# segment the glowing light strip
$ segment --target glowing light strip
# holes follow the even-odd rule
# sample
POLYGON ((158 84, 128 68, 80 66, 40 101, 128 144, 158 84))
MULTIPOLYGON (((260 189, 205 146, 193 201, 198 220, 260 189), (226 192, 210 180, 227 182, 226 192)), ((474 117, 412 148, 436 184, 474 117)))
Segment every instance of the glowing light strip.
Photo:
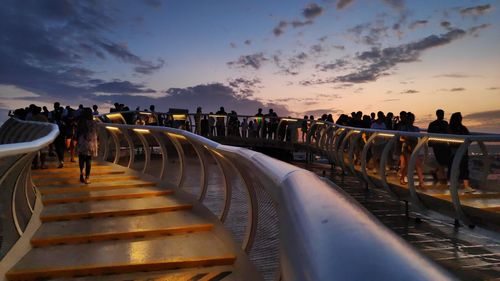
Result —
POLYGON ((150 133, 150 131, 146 129, 133 129, 133 131, 140 133, 150 133))
POLYGON ((295 122, 298 120, 295 119, 285 118, 280 119, 283 121, 295 122))
POLYGON ((214 118, 220 117, 224 117, 225 118, 228 116, 224 115, 208 115, 211 117, 216 117, 214 118))
POLYGON ((390 137, 394 137, 396 135, 393 134, 385 133, 381 133, 376 136, 390 137))
POLYGON ((180 139, 186 140, 186 137, 183 136, 178 134, 172 133, 167 133, 169 136, 180 139))
POLYGON ((138 112, 141 114, 148 115, 152 115, 152 113, 150 112, 138 112))
POLYGON ((432 137, 428 139, 430 140, 429 141, 447 142, 456 143, 462 143, 465 141, 463 140, 457 139, 441 138, 436 137, 432 137))
POLYGON ((171 116, 175 119, 185 119, 188 117, 184 114, 174 114, 171 116))
POLYGON ((352 132, 357 134, 362 132, 359 130, 353 130, 352 132))
POLYGON ((119 131, 119 128, 116 127, 106 126, 106 130, 107 129, 115 131, 119 131))
POLYGON ((122 115, 119 113, 115 113, 111 114, 108 114, 105 116, 111 119, 116 118, 122 118, 122 115))

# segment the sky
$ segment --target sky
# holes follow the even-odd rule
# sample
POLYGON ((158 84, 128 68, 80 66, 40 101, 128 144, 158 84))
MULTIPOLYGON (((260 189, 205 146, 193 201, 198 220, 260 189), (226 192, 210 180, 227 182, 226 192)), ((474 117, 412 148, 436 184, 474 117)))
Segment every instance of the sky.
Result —
POLYGON ((397 113, 402 110, 415 112, 418 125, 423 127, 434 118, 435 109, 443 108, 448 116, 457 111, 463 112, 465 126, 477 131, 500 132, 500 1, 471 1, 347 0, 299 1, 289 0, 242 1, 232 0, 184 0, 180 1, 144 0, 73 1, 65 0, 0 0, 0 122, 5 121, 8 110, 26 106, 31 103, 50 106, 55 101, 72 106, 98 104, 104 112, 115 102, 127 104, 132 109, 155 104, 158 111, 166 111, 170 108, 186 108, 192 111, 200 105, 204 112, 215 112, 221 106, 242 114, 254 114, 260 106, 266 111, 272 107, 280 116, 294 116, 349 113, 360 110, 366 113, 380 111, 397 113))

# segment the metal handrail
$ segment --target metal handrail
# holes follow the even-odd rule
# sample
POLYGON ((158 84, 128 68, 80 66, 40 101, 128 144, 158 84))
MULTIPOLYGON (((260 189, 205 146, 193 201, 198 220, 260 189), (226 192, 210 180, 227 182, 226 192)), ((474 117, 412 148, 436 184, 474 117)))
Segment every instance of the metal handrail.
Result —
MULTIPOLYGON (((305 145, 308 153, 315 153, 324 155, 337 166, 341 167, 344 173, 353 173, 370 186, 378 184, 390 190, 395 197, 407 202, 411 201, 414 208, 421 212, 425 212, 433 205, 422 204, 413 179, 414 170, 408 169, 406 176, 408 180, 408 198, 402 197, 394 189, 389 187, 383 165, 379 165, 378 169, 379 179, 368 174, 366 167, 366 153, 371 143, 369 142, 360 147, 363 156, 360 171, 353 171, 354 165, 347 165, 344 161, 344 149, 348 145, 349 161, 353 161, 354 151, 350 144, 343 138, 350 139, 354 136, 361 134, 380 137, 392 137, 396 136, 420 139, 420 147, 427 149, 428 144, 437 142, 462 144, 466 143, 470 144, 474 142, 478 143, 484 155, 489 155, 484 142, 500 142, 500 134, 486 134, 473 132, 469 135, 427 133, 424 129, 420 132, 413 132, 389 130, 381 130, 338 125, 327 121, 323 121, 286 117, 279 120, 295 120, 297 124, 306 120, 309 125, 309 129, 306 133, 305 143, 300 141, 296 135, 301 126, 295 125, 291 127, 295 136, 285 142, 291 144, 305 145), (357 132, 357 134, 350 133, 357 132)), ((459 191, 458 171, 452 171, 449 180, 450 184, 449 189, 453 206, 454 217, 468 225, 472 225, 474 220, 468 217, 460 200, 459 191)), ((260 136, 254 137, 239 137, 244 140, 254 140, 259 145, 271 141, 283 142, 282 138, 276 138, 277 132, 274 139, 265 138, 261 135, 263 128, 261 128, 260 136)), ((414 168, 420 153, 413 153, 408 160, 409 168, 414 168)), ((381 162, 387 163, 391 148, 384 147, 384 153, 381 162)), ((218 140, 225 141, 226 135, 222 136, 208 135, 218 140)), ((227 143, 237 140, 238 136, 229 136, 227 143)), ((459 163, 463 153, 456 153, 455 157, 459 163)), ((238 118, 253 118, 256 116, 238 115, 238 118)), ((191 129, 196 127, 192 119, 190 119, 191 129)), ((196 114, 186 114, 187 118, 193 118, 196 114)), ((391 145, 398 140, 392 140, 391 145)), ((451 167, 458 168, 458 164, 451 167)), ((242 144, 252 144, 247 142, 242 144)))
MULTIPOLYGON (((357 280, 365 278, 382 279, 389 277, 393 279, 422 280, 448 280, 453 278, 439 267, 425 258, 384 226, 333 183, 325 181, 308 171, 245 148, 222 145, 187 131, 167 127, 149 126, 141 126, 101 123, 100 127, 103 132, 100 136, 120 134, 126 132, 130 134, 153 134, 162 152, 162 157, 170 157, 165 149, 166 143, 174 139, 178 142, 190 146, 196 151, 204 151, 210 154, 220 168, 226 180, 222 187, 225 195, 223 215, 219 217, 224 221, 228 213, 236 206, 229 200, 236 187, 232 181, 236 176, 242 179, 241 185, 246 191, 246 200, 249 207, 248 220, 240 222, 245 226, 245 233, 240 246, 251 256, 261 235, 267 235, 261 231, 262 223, 258 214, 262 204, 260 195, 263 191, 270 197, 276 210, 279 233, 279 266, 275 273, 284 280, 357 280)), ((180 144, 175 146, 181 160, 188 157, 180 144)), ((126 153, 135 150, 135 143, 133 149, 125 148, 115 154, 126 153)), ((197 156, 199 165, 206 165, 198 152, 197 156)), ((188 171, 188 166, 182 165, 181 173, 185 175, 188 171)), ((203 203, 204 197, 192 194, 203 203)), ((206 169, 200 169, 200 179, 206 169)), ((116 141, 117 137, 107 136, 111 140, 116 141)), ((107 143, 107 139, 101 139, 101 143, 107 143)), ((180 182, 178 188, 184 188, 180 182)), ((108 155, 110 151, 101 153, 108 155)), ((109 149, 107 144, 103 149, 109 149)), ((200 193, 208 191, 201 189, 200 193)))
POLYGON ((29 247, 29 239, 21 239, 25 237, 31 237, 37 227, 39 213, 41 209, 41 202, 34 189, 31 179, 31 164, 38 151, 52 143, 59 134, 58 125, 48 123, 24 121, 12 118, 5 122, 0 129, 2 137, 0 145, 0 160, 3 166, 0 176, 0 207, 2 211, 1 221, 2 227, 2 241, 0 251, 0 271, 6 268, 5 264, 10 264, 16 259, 20 259, 19 249, 29 247))

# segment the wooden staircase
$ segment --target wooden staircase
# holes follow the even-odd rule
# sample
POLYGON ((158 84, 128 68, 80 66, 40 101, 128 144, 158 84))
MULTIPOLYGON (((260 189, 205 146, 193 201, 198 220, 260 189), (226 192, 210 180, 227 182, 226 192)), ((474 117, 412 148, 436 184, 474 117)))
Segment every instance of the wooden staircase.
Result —
POLYGON ((14 266, 6 274, 7 280, 45 280, 49 279, 108 280, 254 280, 243 273, 254 270, 252 265, 248 265, 248 269, 237 269, 236 260, 248 262, 238 247, 219 237, 214 229, 218 221, 209 219, 194 208, 197 203, 172 188, 166 188, 152 181, 143 180, 135 174, 116 165, 100 163, 93 165, 91 179, 92 183, 87 185, 79 183, 79 169, 72 163, 61 169, 53 168, 32 171, 33 179, 40 192, 44 206, 40 215, 41 225, 31 239, 32 249, 14 266))

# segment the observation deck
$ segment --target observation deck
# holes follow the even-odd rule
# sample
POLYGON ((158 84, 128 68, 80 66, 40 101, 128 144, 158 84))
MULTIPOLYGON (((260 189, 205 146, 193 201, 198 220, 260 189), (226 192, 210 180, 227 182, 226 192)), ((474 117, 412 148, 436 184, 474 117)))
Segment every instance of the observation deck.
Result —
MULTIPOLYGON (((90 185, 78 183, 78 169, 71 162, 61 169, 54 168, 31 170, 31 163, 37 152, 52 142, 58 134, 57 126, 9 119, 0 130, 0 145, 2 201, 2 244, 0 249, 2 276, 9 280, 70 279, 83 280, 308 280, 361 280, 365 279, 446 280, 456 279, 483 280, 498 278, 500 271, 499 236, 500 194, 495 173, 497 156, 488 151, 500 142, 499 135, 447 136, 349 128, 323 122, 311 122, 302 137, 300 119, 284 118, 278 120, 275 134, 264 139, 262 131, 253 137, 244 137, 240 129, 228 128, 228 119, 219 116, 219 128, 211 129, 206 138, 185 130, 198 132, 194 115, 185 115, 182 128, 160 126, 160 113, 135 113, 104 115, 99 123, 99 157, 94 161, 90 185), (414 172, 417 160, 422 159, 427 172, 433 160, 428 144, 433 142, 459 143, 451 168, 450 185, 436 184, 429 177, 423 190, 415 186, 414 172), (393 160, 396 154, 394 147, 401 135, 418 139, 418 144, 410 159, 406 185, 400 184, 393 160), (474 193, 462 193, 458 179, 458 164, 468 149, 472 164, 471 182, 476 189, 474 193), (271 148, 304 155, 306 161, 290 165, 255 151, 228 144, 255 148, 271 148), (155 116, 156 126, 127 124, 128 114, 155 116), (435 239, 448 239, 451 243, 411 243, 431 237, 435 239), (380 149, 380 158, 369 157, 373 145, 380 149), (392 217, 402 224, 384 221, 392 217), (456 259, 447 259, 445 253, 454 255, 456 259)), ((238 116, 249 120, 256 117, 238 116)))

